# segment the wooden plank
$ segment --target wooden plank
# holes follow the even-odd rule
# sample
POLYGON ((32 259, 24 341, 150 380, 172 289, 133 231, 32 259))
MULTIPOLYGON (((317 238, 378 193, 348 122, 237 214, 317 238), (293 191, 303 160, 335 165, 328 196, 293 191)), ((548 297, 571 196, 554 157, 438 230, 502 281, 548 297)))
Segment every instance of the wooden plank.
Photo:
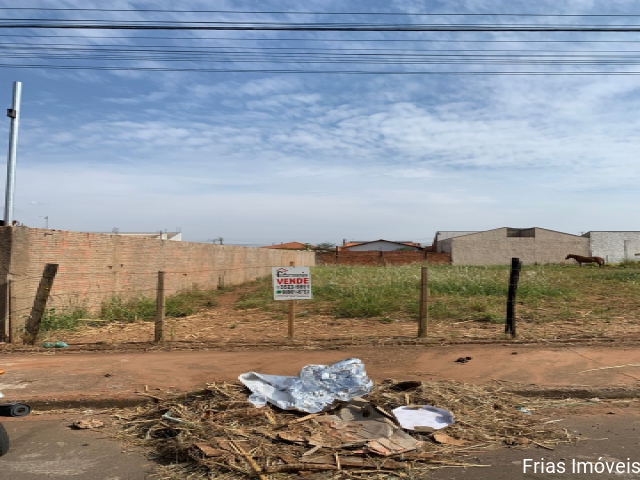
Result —
POLYGON ((42 276, 36 295, 30 316, 27 321, 24 335, 23 336, 23 344, 34 345, 36 341, 40 328, 42 319, 58 267, 58 264, 46 264, 42 276))

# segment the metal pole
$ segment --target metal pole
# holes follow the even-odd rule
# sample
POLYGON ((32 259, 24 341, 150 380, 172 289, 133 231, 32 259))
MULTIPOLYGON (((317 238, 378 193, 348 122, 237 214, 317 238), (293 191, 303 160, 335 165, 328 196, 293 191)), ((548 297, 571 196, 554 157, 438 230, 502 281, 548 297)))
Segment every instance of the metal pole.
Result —
POLYGON ((7 110, 7 116, 11 118, 8 159, 7 164, 7 177, 4 219, 5 225, 11 225, 13 221, 15 180, 16 154, 18 136, 22 83, 16 81, 13 85, 13 101, 12 108, 7 110))
MULTIPOLYGON (((288 300, 289 305, 288 314, 288 338, 293 340, 294 336, 294 330, 295 308, 295 300, 288 300)), ((291 267, 295 266, 295 262, 291 260, 290 265, 291 267)))

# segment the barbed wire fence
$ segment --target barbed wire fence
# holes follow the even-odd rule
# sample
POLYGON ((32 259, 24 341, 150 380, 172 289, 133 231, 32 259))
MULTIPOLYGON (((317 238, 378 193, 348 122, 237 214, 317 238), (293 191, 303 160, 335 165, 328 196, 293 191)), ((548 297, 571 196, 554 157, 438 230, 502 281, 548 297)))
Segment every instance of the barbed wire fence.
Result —
MULTIPOLYGON (((0 319, 0 341, 14 343, 22 340, 26 343, 34 344, 39 332, 43 316, 57 311, 62 312, 83 311, 89 316, 95 316, 108 301, 123 304, 140 299, 156 302, 154 341, 159 342, 163 341, 162 325, 166 308, 165 303, 168 296, 195 289, 210 290, 219 290, 231 285, 244 283, 262 278, 270 274, 272 267, 278 267, 282 265, 247 265, 239 267, 223 267, 194 270, 190 269, 168 269, 157 271, 131 271, 117 270, 105 272, 79 272, 61 268, 54 275, 51 288, 47 289, 44 301, 39 293, 45 274, 13 276, 7 281, 4 303, 5 314, 4 319, 0 319)), ((50 264, 45 264, 45 270, 50 264)))

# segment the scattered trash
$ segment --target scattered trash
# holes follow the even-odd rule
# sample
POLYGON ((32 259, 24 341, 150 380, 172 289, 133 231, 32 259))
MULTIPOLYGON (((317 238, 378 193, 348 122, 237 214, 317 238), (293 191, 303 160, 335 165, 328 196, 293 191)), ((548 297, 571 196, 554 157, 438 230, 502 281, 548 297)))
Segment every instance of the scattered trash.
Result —
POLYGON ((454 423, 455 421, 453 415, 448 410, 442 409, 428 405, 420 406, 410 406, 397 407, 392 412, 397 419, 401 427, 410 430, 414 430, 418 427, 428 427, 434 430, 438 430, 454 423))
POLYGON ((292 441, 301 439, 310 445, 328 448, 344 448, 359 447, 363 449, 363 453, 372 453, 385 456, 407 452, 418 448, 422 443, 406 433, 385 415, 368 402, 358 398, 331 415, 318 416, 313 419, 317 425, 312 431, 305 434, 298 433, 297 438, 294 432, 301 432, 305 429, 298 422, 295 426, 290 426, 288 431, 281 432, 278 437, 292 441))
POLYGON ((72 424, 72 427, 76 429, 91 429, 104 427, 104 423, 98 420, 81 420, 72 424))
POLYGON ((472 357, 461 357, 454 361, 457 363, 466 363, 471 360, 472 360, 472 357))
POLYGON ((433 434, 433 439, 438 443, 447 445, 458 446, 463 446, 467 444, 467 441, 461 439, 457 439, 445 434, 439 433, 433 434))
POLYGON ((526 414, 532 415, 531 414, 531 412, 527 409, 523 407, 519 406, 515 408, 516 409, 526 414))
POLYGON ((161 398, 132 410, 123 410, 117 414, 125 437, 153 450, 152 455, 167 462, 166 474, 176 478, 194 477, 235 479, 246 478, 266 478, 270 474, 299 472, 304 476, 324 471, 372 477, 379 472, 390 471, 386 476, 422 478, 435 469, 450 467, 477 467, 478 463, 468 463, 452 456, 460 451, 481 450, 507 445, 523 448, 540 444, 547 448, 572 440, 572 435, 552 424, 545 425, 537 416, 522 415, 517 406, 538 407, 543 401, 510 394, 498 387, 462 384, 448 381, 425 382, 407 391, 402 382, 388 381, 371 388, 365 399, 355 395, 349 402, 337 402, 332 409, 313 413, 302 413, 294 409, 284 410, 269 402, 261 409, 247 401, 247 388, 240 383, 210 383, 205 390, 161 398), (399 407, 409 407, 419 411, 429 404, 438 406, 457 419, 446 428, 446 435, 429 427, 417 426, 412 430, 404 430, 392 412, 399 407), (185 459, 175 464, 175 458, 185 459))
POLYGON ((67 346, 69 345, 64 342, 60 341, 55 341, 57 342, 45 342, 40 345, 44 348, 64 348, 69 347, 67 346))
POLYGON ((374 383, 367 377, 362 360, 352 358, 340 361, 330 365, 308 365, 302 368, 298 376, 284 376, 260 374, 255 372, 251 372, 240 375, 239 379, 252 393, 247 400, 257 407, 264 407, 268 402, 286 410, 293 409, 309 413, 315 413, 320 412, 331 406, 336 400, 343 401, 349 401, 355 397, 369 393, 374 383))
POLYGON ((403 381, 399 382, 394 382, 392 386, 392 389, 396 391, 408 391, 413 390, 422 386, 422 382, 420 381, 403 381))
POLYGON ((173 417, 172 414, 171 410, 169 410, 163 415, 162 416, 163 419, 165 419, 173 421, 179 423, 188 423, 183 420, 173 417))

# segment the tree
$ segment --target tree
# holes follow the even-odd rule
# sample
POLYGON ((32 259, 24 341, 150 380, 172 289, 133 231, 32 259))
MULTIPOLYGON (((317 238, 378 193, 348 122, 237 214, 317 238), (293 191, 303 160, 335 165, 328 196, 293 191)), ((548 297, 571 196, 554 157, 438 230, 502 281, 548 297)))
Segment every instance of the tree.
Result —
POLYGON ((336 244, 329 242, 323 242, 317 245, 317 251, 334 251, 336 247, 336 244))

